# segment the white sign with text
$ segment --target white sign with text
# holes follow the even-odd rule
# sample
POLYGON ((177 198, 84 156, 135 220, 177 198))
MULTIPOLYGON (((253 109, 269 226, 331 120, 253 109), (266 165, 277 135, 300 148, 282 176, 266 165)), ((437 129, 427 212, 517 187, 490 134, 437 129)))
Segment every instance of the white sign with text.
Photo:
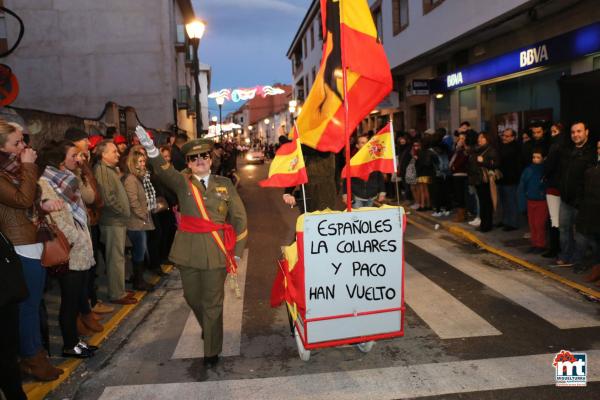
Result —
POLYGON ((394 332, 401 330, 401 315, 399 311, 360 315, 356 314, 402 307, 403 234, 402 225, 403 209, 399 207, 306 216, 304 224, 304 261, 307 331, 307 339, 309 343, 394 332), (309 321, 315 318, 325 318, 341 315, 351 315, 343 318, 309 321))

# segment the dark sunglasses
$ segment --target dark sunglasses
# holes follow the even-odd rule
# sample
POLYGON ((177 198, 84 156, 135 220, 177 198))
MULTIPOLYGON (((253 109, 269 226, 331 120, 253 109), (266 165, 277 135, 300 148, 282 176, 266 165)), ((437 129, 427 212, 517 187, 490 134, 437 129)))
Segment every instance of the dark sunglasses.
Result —
POLYGON ((206 152, 204 153, 193 155, 187 157, 187 161, 190 162, 195 162, 199 159, 197 158, 202 158, 203 160, 207 160, 211 158, 211 156, 210 152, 206 152))

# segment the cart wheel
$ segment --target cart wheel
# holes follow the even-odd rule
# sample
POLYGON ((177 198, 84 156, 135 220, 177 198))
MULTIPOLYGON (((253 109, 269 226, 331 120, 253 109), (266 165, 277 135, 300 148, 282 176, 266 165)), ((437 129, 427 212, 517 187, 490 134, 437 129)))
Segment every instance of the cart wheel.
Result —
POLYGON ((371 351, 375 343, 375 341, 370 341, 366 342, 358 343, 357 346, 360 351, 364 353, 367 353, 371 351))
POLYGON ((299 334, 297 330, 297 328, 294 329, 295 334, 295 338, 298 350, 299 356, 301 360, 306 362, 309 361, 310 357, 310 350, 305 349, 299 334))

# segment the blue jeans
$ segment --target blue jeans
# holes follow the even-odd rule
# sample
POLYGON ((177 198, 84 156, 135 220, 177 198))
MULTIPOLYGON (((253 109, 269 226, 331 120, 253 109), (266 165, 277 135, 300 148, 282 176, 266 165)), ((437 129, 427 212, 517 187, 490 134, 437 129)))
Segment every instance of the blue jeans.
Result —
POLYGON ((479 199, 477 194, 476 187, 473 185, 468 185, 467 190, 467 207, 469 211, 477 217, 481 216, 480 215, 480 206, 479 199))
POLYGON ((135 231, 127 230, 127 235, 132 244, 132 261, 135 263, 140 263, 144 261, 147 248, 146 231, 135 231))
POLYGON ((583 260, 587 247, 591 245, 585 235, 584 235, 575 231, 575 226, 578 210, 574 207, 562 201, 561 202, 559 216, 559 221, 560 239, 561 251, 559 258, 564 261, 578 264, 583 260))
POLYGON ((370 199, 364 200, 358 199, 355 197, 354 196, 352 203, 352 208, 355 209, 362 207, 372 207, 373 205, 374 200, 370 199))
POLYGON ((502 225, 517 228, 518 226, 518 217, 517 194, 517 185, 498 185, 498 191, 499 199, 502 209, 502 225))
POLYGON ((19 327, 20 353, 21 357, 26 358, 35 356, 42 347, 40 324, 40 306, 45 285, 46 275, 46 271, 42 266, 40 260, 19 256, 23 267, 23 271, 29 294, 26 300, 19 304, 19 327))

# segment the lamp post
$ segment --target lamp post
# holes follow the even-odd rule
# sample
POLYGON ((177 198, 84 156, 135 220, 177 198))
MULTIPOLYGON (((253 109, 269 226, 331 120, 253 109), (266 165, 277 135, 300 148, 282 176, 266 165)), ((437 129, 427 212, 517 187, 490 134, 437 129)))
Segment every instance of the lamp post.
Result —
POLYGON ((298 105, 297 100, 290 100, 288 104, 288 109, 290 116, 290 129, 294 128, 295 126, 295 115, 297 108, 298 105))
POLYGON ((265 128, 266 144, 268 144, 269 138, 269 126, 270 122, 269 118, 265 118, 264 120, 265 128))
POLYGON ((224 97, 217 97, 216 100, 219 110, 219 126, 220 142, 223 142, 222 121, 222 107, 224 103, 225 99, 224 97))
POLYGON ((202 113, 200 101, 199 66, 198 47, 206 26, 204 22, 197 20, 186 25, 186 30, 191 43, 193 47, 193 60, 194 72, 195 94, 196 122, 196 131, 197 137, 201 137, 203 132, 202 119, 202 113))

